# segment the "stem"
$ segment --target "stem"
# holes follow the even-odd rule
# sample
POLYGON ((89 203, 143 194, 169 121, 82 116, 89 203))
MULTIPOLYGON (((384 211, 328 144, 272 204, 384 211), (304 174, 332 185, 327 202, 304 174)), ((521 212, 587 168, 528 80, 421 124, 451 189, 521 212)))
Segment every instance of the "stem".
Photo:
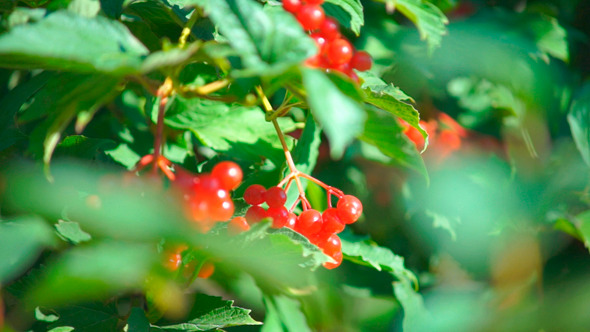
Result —
POLYGON ((182 31, 179 40, 179 45, 181 48, 185 46, 187 40, 191 33, 191 30, 193 26, 196 22, 199 17, 197 13, 198 10, 195 8, 191 14, 191 15, 185 26, 182 31))
POLYGON ((302 174, 296 167, 293 160, 290 152, 287 145, 283 134, 280 128, 276 119, 275 118, 272 122, 275 129, 277 133, 285 154, 287 164, 291 172, 293 178, 294 177, 295 181, 301 197, 302 201, 306 201, 305 194, 301 181, 299 178, 302 174))
POLYGON ((228 79, 224 79, 215 81, 199 87, 184 86, 179 89, 183 93, 193 93, 199 96, 205 96, 212 93, 217 91, 229 85, 230 81, 228 79))
MULTIPOLYGON (((157 94, 160 99, 158 111, 158 116, 157 120, 156 131, 154 141, 154 150, 153 154, 154 160, 158 161, 159 157, 161 156, 161 152, 164 138, 163 136, 164 124, 164 115, 169 96, 172 92, 173 87, 173 83, 171 77, 167 77, 163 84, 158 90, 157 94)), ((156 161, 153 165, 153 172, 156 173, 158 166, 156 161)))

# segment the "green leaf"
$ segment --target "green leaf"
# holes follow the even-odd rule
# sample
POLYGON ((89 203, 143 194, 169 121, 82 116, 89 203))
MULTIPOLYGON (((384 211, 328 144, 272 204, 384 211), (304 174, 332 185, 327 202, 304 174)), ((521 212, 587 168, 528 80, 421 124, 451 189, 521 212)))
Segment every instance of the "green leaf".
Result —
POLYGON ((308 259, 303 265, 314 269, 318 267, 324 263, 331 260, 315 245, 310 242, 308 238, 293 230, 292 229, 284 227, 273 231, 271 234, 279 234, 283 235, 287 237, 292 241, 302 247, 302 256, 308 259))
POLYGON ((256 321, 250 317, 251 310, 233 306, 233 301, 224 300, 220 297, 216 297, 203 294, 197 294, 194 302, 195 304, 188 317, 195 317, 185 323, 171 325, 160 327, 157 329, 165 330, 202 331, 217 329, 221 329, 234 326, 251 325, 260 325, 261 323, 256 321))
MULTIPOLYGON (((120 292, 127 292, 140 290, 145 287, 145 278, 157 261, 158 256, 154 246, 142 244, 128 244, 121 242, 103 242, 88 246, 74 247, 53 263, 48 265, 44 276, 31 291, 28 296, 28 303, 35 303, 48 306, 97 299, 105 299, 120 292)), ((61 324, 64 314, 62 313, 57 323, 61 324)))
POLYGON ((141 64, 143 56, 147 54, 147 50, 121 23, 99 16, 92 18, 81 17, 69 12, 59 11, 48 15, 39 22, 16 26, 10 31, 0 36, 0 66, 21 69, 34 69, 38 68, 84 72, 94 72, 99 71, 112 74, 121 75, 137 73, 141 64))
POLYGON ((119 317, 115 303, 106 305, 99 302, 92 302, 88 303, 83 303, 59 308, 55 310, 59 316, 58 320, 48 327, 56 331, 79 331, 90 332, 113 331, 117 330, 117 326, 119 322, 119 317))
POLYGON ((429 54, 441 45, 442 38, 447 32, 445 25, 448 24, 448 20, 439 8, 425 0, 384 0, 393 6, 416 25, 420 34, 421 39, 427 41, 429 54))
POLYGON ((158 39, 165 38, 169 40, 177 40, 181 34, 184 23, 183 18, 180 17, 166 2, 157 0, 145 0, 141 1, 137 1, 129 2, 124 12, 127 15, 132 15, 141 18, 141 23, 146 25, 154 34, 158 39))
POLYGON ((91 236, 87 233, 82 230, 77 222, 59 220, 59 222, 54 226, 57 230, 58 234, 67 240, 75 244, 80 244, 78 243, 89 241, 91 240, 91 236))
POLYGON ((401 280, 393 283, 394 292, 396 297, 401 304, 404 310, 403 329, 405 331, 413 331, 422 330, 424 323, 430 320, 431 318, 424 305, 424 302, 422 296, 416 292, 409 280, 401 280))
POLYGON ((378 109, 367 109, 368 118, 366 122, 364 131, 360 139, 378 148, 382 153, 391 158, 389 163, 401 166, 417 172, 428 179, 428 173, 422 158, 415 146, 407 137, 403 132, 403 128, 391 114, 378 109))
POLYGON ((583 238, 584 243, 586 247, 590 250, 590 210, 577 214, 576 219, 578 220, 580 227, 579 225, 579 230, 583 238))
POLYGON ((308 103, 315 118, 321 125, 330 142, 331 154, 333 157, 338 158, 342 156, 347 145, 351 143, 357 135, 361 133, 363 129, 363 124, 366 117, 360 104, 338 88, 338 86, 324 73, 317 70, 303 69, 303 82, 308 95, 308 103))
POLYGON ((257 75, 262 76, 277 76, 303 61, 317 52, 316 46, 310 37, 304 33, 301 27, 290 13, 285 12, 282 8, 269 6, 264 7, 255 1, 251 0, 192 0, 191 3, 201 6, 230 44, 240 56, 245 70, 235 74, 243 76, 257 75))
POLYGON ((33 264, 43 249, 54 244, 55 240, 52 230, 43 220, 37 217, 29 216, 24 216, 17 219, 8 221, 0 221, 0 283, 4 284, 8 281, 22 273, 33 264))
POLYGON ((590 166, 590 84, 586 84, 581 90, 578 95, 573 101, 570 108, 567 118, 576 145, 581 154, 583 159, 588 166, 590 166))
POLYGON ((47 332, 69 332, 74 331, 74 329, 73 327, 65 326, 59 326, 61 327, 57 327, 53 328, 47 332))
POLYGON ((544 56, 544 61, 549 62, 547 54, 566 62, 569 60, 568 37, 567 31, 560 25, 557 19, 549 16, 541 16, 539 17, 534 17, 530 20, 526 20, 527 24, 525 26, 531 33, 535 35, 537 42, 537 46, 544 56))
POLYGON ((327 15, 336 19, 344 26, 351 29, 357 36, 360 35, 361 28, 364 24, 363 7, 359 0, 326 0, 323 6, 327 15))
MULTIPOLYGON (((263 111, 257 107, 229 106, 223 103, 196 98, 188 99, 177 96, 170 101, 165 123, 172 128, 191 130, 204 145, 239 159, 250 160, 257 163, 263 158, 268 158, 277 166, 284 164, 284 154, 273 125, 265 121, 263 111)), ((295 129, 294 122, 288 118, 279 118, 279 125, 285 133, 295 129)))
POLYGON ((35 310, 35 319, 40 321, 49 322, 54 322, 58 320, 59 318, 59 316, 51 313, 47 314, 43 313, 43 312, 40 307, 36 307, 35 310))
POLYGON ((137 307, 133 307, 127 321, 127 331, 132 332, 150 332, 150 323, 146 316, 145 311, 141 308, 137 307))
POLYGON ((82 159, 95 159, 98 155, 106 150, 112 149, 117 145, 114 141, 107 139, 89 138, 82 135, 73 135, 65 137, 61 143, 57 146, 55 154, 57 156, 63 156, 74 157, 82 159))
POLYGON ((96 17, 99 12, 101 8, 99 0, 71 0, 67 8, 69 11, 84 17, 93 18, 91 17, 96 17))
POLYGON ((299 302, 294 299, 281 295, 274 295, 272 296, 265 296, 263 300, 267 311, 267 316, 261 331, 263 332, 286 331, 312 331, 307 324, 305 316, 301 310, 299 302))

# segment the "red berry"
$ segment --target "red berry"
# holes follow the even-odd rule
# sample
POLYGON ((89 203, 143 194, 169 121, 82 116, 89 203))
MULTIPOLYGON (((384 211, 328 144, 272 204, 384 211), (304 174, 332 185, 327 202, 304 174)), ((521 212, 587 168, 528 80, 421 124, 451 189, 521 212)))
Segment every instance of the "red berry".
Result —
POLYGON ((234 212, 234 207, 233 202, 229 196, 228 192, 222 189, 218 190, 218 191, 216 196, 212 196, 205 198, 208 201, 209 219, 217 221, 224 221, 229 220, 232 216, 234 212))
POLYGON ((307 59, 306 58, 305 64, 308 66, 316 68, 321 68, 326 67, 326 62, 324 57, 320 54, 315 54, 317 55, 312 56, 307 59))
POLYGON ((347 63, 351 60, 353 53, 353 48, 351 44, 347 40, 342 38, 338 38, 328 43, 326 50, 326 55, 330 62, 335 65, 343 64, 347 63))
POLYGON ((253 205, 257 205, 262 204, 265 200, 265 194, 266 190, 263 186, 258 184, 255 184, 250 186, 245 190, 244 195, 244 199, 248 204, 253 205))
POLYGON ((245 217, 249 224, 255 223, 259 222, 268 216, 267 211, 263 208, 259 206, 255 205, 249 208, 246 213, 245 217))
POLYGON ((170 271, 174 271, 178 269, 182 261, 182 257, 180 253, 172 253, 167 256, 163 266, 170 271))
POLYGON ((350 61, 350 63, 351 67, 355 69, 360 71, 364 71, 369 70, 372 66, 372 59, 370 55, 366 52, 364 51, 358 51, 353 55, 350 61))
POLYGON ((324 0, 305 0, 305 3, 309 5, 320 5, 324 3, 324 0))
POLYGON ((215 267, 212 263, 206 262, 200 268, 197 276, 200 278, 206 279, 210 277, 214 272, 215 271, 215 267))
POLYGON ((247 231, 251 228, 247 221, 245 217, 235 217, 229 222, 228 226, 228 230, 229 234, 234 235, 247 231))
POLYGON ((320 54, 323 53, 323 50, 327 42, 326 38, 323 36, 316 33, 312 34, 309 36, 313 39, 317 46, 320 54))
POLYGON ((338 201, 337 205, 338 215, 342 221, 346 224, 354 223, 359 218, 362 213, 362 204, 359 199, 351 195, 345 195, 338 201))
POLYGON ((286 11, 291 13, 295 13, 299 11, 302 5, 301 0, 283 0, 283 7, 286 11))
POLYGON ((242 181, 243 175, 241 168, 235 163, 230 161, 224 161, 217 164, 212 170, 211 175, 219 180, 221 189, 222 188, 229 191, 236 189, 242 181))
POLYGON ((329 208, 323 212, 322 216, 323 224, 321 232, 323 233, 332 234, 339 233, 343 231, 345 227, 344 222, 340 220, 340 218, 338 215, 338 210, 335 208, 329 208))
POLYGON ((302 6, 298 12, 297 11, 296 17, 299 22, 305 30, 315 30, 319 28, 325 19, 325 15, 323 10, 321 6, 317 5, 309 4, 305 4, 307 5, 302 6))
POLYGON ((331 257, 337 262, 335 263, 330 262, 326 262, 322 265, 326 268, 329 269, 333 269, 339 266, 342 262, 343 256, 341 251, 334 253, 333 257, 332 255, 331 257))
POLYGON ((322 218, 320 213, 316 210, 312 209, 307 210, 302 212, 297 221, 295 230, 307 236, 312 235, 317 233, 321 230, 322 224, 322 218))
POLYGON ((341 250, 341 241, 339 237, 337 235, 333 234, 325 242, 321 243, 318 245, 327 256, 333 257, 335 253, 340 252, 341 250))
POLYGON ((265 200, 269 207, 283 207, 287 199, 287 196, 285 192, 282 188, 278 187, 270 187, 266 192, 264 196, 265 200))
POLYGON ((336 39, 340 37, 339 27, 338 22, 331 18, 325 18, 320 27, 319 30, 320 35, 324 37, 327 40, 332 40, 336 39))
POLYGON ((294 213, 290 212, 289 213, 288 218, 286 223, 285 226, 286 227, 293 229, 295 229, 297 220, 297 216, 294 213))
POLYGON ((266 211, 268 216, 272 218, 273 220, 272 224, 272 228, 280 228, 286 225, 288 221, 289 217, 289 213, 287 209, 283 206, 279 206, 281 207, 271 207, 266 211))

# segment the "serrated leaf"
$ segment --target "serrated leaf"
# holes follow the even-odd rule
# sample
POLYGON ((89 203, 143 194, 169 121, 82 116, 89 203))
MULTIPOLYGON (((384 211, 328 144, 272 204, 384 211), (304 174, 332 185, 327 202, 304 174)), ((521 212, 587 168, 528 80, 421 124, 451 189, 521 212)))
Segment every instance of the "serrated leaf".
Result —
POLYGON ((318 248, 318 247, 310 242, 308 238, 293 230, 288 228, 284 227, 273 231, 271 234, 281 234, 286 236, 292 241, 300 245, 303 249, 302 253, 303 257, 310 258, 304 265, 314 269, 318 267, 322 264, 331 260, 318 248))
MULTIPOLYGON (((256 107, 230 106, 223 103, 196 98, 188 99, 176 96, 171 100, 165 123, 173 128, 191 130, 203 144, 217 151, 222 152, 240 159, 258 162, 263 158, 269 158, 276 166, 284 164, 284 154, 273 125, 265 121, 263 111, 256 107)), ((279 118, 278 122, 283 131, 288 132, 295 129, 294 122, 287 118, 279 118)))
POLYGON ((195 298, 195 304, 188 317, 195 317, 185 323, 177 324, 159 327, 158 330, 206 331, 206 330, 219 329, 235 326, 248 325, 260 325, 261 323, 256 321, 250 317, 251 310, 233 306, 233 301, 224 300, 220 297, 216 297, 203 294, 198 294, 195 298))
POLYGON ((578 95, 571 104, 567 119, 571 129, 572 135, 577 147, 581 154, 583 159, 588 166, 590 166, 590 84, 586 84, 582 89, 578 95))
POLYGON ((448 24, 448 20, 441 10, 433 4, 425 0, 384 0, 387 2, 392 3, 395 8, 414 23, 417 27, 420 34, 420 38, 427 41, 429 54, 441 45, 442 38, 447 32, 446 24, 448 24))
POLYGON ((304 32, 293 16, 280 8, 268 6, 264 7, 255 1, 251 0, 193 0, 189 3, 201 6, 240 57, 245 70, 235 74, 243 76, 277 76, 286 71, 291 67, 300 63, 317 52, 316 47, 311 39, 304 32))
POLYGON ((92 18, 81 17, 69 12, 59 11, 48 15, 39 22, 17 26, 7 33, 0 36, 0 66, 12 68, 33 69, 39 68, 85 72, 94 72, 99 71, 112 74, 121 75, 137 73, 141 64, 143 56, 147 54, 147 50, 121 23, 99 16, 92 18))
POLYGON ((357 135, 361 133, 363 129, 363 124, 366 116, 360 104, 338 88, 326 74, 320 71, 311 69, 303 69, 303 83, 308 95, 308 103, 315 118, 321 125, 330 142, 331 153, 332 157, 337 158, 342 156, 347 145, 351 143, 357 135))
POLYGON ((32 265, 43 249, 54 244, 55 239, 52 230, 42 219, 32 216, 24 216, 14 220, 0 221, 0 283, 4 284, 23 272, 32 265))
POLYGON ((89 241, 91 240, 91 236, 87 233, 82 230, 77 222, 59 220, 55 227, 59 234, 60 235, 67 240, 75 244, 80 244, 78 243, 89 241))
POLYGON ((367 109, 367 113, 368 117, 366 121, 364 131, 360 138, 361 140, 377 147, 382 153, 391 158, 389 163, 401 166, 417 172, 428 179, 428 173, 422 158, 415 146, 406 136, 403 132, 403 128, 391 114, 377 109, 367 109))
POLYGON ((359 0, 326 0, 323 6, 327 15, 336 19, 344 26, 349 28, 358 36, 360 33, 361 28, 364 24, 363 7, 359 0))

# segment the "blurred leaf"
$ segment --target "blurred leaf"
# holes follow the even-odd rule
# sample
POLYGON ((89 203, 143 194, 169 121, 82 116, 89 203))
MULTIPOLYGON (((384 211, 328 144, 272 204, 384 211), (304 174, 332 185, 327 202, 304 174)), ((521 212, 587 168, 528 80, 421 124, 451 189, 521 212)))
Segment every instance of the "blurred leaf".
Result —
POLYGON ((109 156, 115 161, 124 166, 129 170, 133 169, 139 160, 140 160, 141 156, 131 149, 128 144, 124 143, 121 143, 115 148, 104 152, 109 156))
POLYGON ((453 240, 456 240, 457 237, 455 229, 455 225, 461 223, 459 218, 451 218, 426 209, 425 214, 433 219, 433 228, 441 228, 447 231, 453 240))
POLYGON ((590 250, 590 210, 577 214, 576 218, 580 223, 580 225, 579 229, 582 236, 585 244, 588 249, 590 250))
POLYGON ((98 154, 115 147, 116 143, 114 141, 107 139, 89 138, 82 135, 72 135, 64 138, 61 143, 57 146, 55 154, 57 156, 62 156, 75 157, 81 159, 94 159, 98 154))
POLYGON ((562 218, 560 218, 555 221, 553 228, 556 230, 560 230, 568 234, 582 242, 585 242, 584 237, 581 233, 579 229, 570 221, 566 219, 562 218))
POLYGON ((382 153, 391 158, 390 163, 404 167, 417 172, 423 176, 428 181, 428 173, 423 160, 416 147, 407 137, 403 132, 403 128, 391 114, 378 109, 367 109, 368 118, 366 122, 364 132, 359 139, 377 147, 382 153))
POLYGON ((83 303, 59 308, 55 310, 59 316, 58 320, 49 326, 49 328, 58 329, 64 329, 64 331, 80 331, 89 332, 116 331, 119 321, 117 309, 114 303, 106 305, 99 302, 91 302, 89 303, 83 303))
POLYGON ((4 284, 25 271, 32 265, 44 248, 51 246, 55 243, 53 232, 43 219, 33 216, 25 216, 12 220, 0 221, 0 283, 4 284))
POLYGON ((359 0, 326 0, 323 6, 327 15, 334 18, 343 25, 349 28, 358 36, 360 33, 361 28, 364 24, 363 7, 359 0))
POLYGON ((74 329, 73 327, 65 326, 60 326, 62 327, 57 327, 53 328, 47 332, 69 332, 74 331, 74 329))
POLYGON ((268 315, 261 330, 262 332, 289 331, 311 331, 307 324, 305 316, 301 310, 299 302, 283 295, 264 296, 264 303, 268 315))
POLYGON ((141 308, 137 307, 133 307, 129 316, 127 320, 127 331, 132 332, 150 332, 150 323, 145 314, 145 311, 141 308))
POLYGON ((306 237, 295 231, 289 228, 284 227, 273 231, 271 234, 281 234, 286 236, 292 241, 297 244, 301 246, 302 250, 302 256, 310 259, 303 265, 310 267, 314 269, 320 266, 324 263, 329 261, 329 258, 315 245, 310 242, 306 237))
POLYGON ((306 35, 299 24, 292 15, 277 7, 263 6, 252 0, 192 0, 191 3, 203 7, 205 12, 217 26, 222 34, 240 55, 244 69, 239 75, 248 76, 254 75, 265 76, 278 76, 289 68, 302 62, 316 52, 316 48, 311 38, 306 35))
POLYGON ((188 61, 199 49, 200 43, 193 43, 188 45, 184 48, 174 48, 167 50, 163 50, 154 52, 149 55, 145 60, 142 65, 142 72, 147 73, 151 72, 157 69, 165 67, 171 67, 180 65, 188 61))
MULTIPOLYGON (((145 279, 156 262, 158 257, 155 246, 117 242, 99 242, 88 246, 73 247, 56 261, 48 265, 44 276, 30 292, 27 302, 50 306, 82 301, 104 299, 121 292, 132 292, 144 289, 145 279)), ((75 317, 80 315, 79 311, 93 310, 78 306, 66 310, 67 314, 75 317)), ((65 318, 62 312, 57 323, 61 324, 65 318)), ((72 321, 66 324, 71 325, 72 321)))
POLYGON ((342 156, 347 145, 351 143, 357 135, 361 133, 363 128, 363 124, 366 117, 360 104, 345 93, 324 73, 320 71, 311 69, 303 69, 303 82, 308 95, 308 102, 315 119, 320 123, 330 142, 331 153, 332 157, 337 158, 342 156))
POLYGON ((58 320, 59 318, 59 316, 51 313, 47 314, 43 313, 40 307, 36 307, 35 310, 35 319, 39 321, 48 322, 54 322, 58 320))
POLYGON ((387 3, 389 3, 416 25, 420 34, 421 39, 427 41, 429 53, 431 53, 441 45, 442 38, 447 32, 445 25, 448 24, 448 20, 439 8, 425 0, 383 0, 387 3))
POLYGON ((101 8, 99 0, 71 0, 68 5, 67 9, 71 12, 78 14, 79 16, 91 18, 96 17, 99 12, 101 8))
POLYGON ((540 51, 544 53, 545 61, 549 61, 546 54, 548 54, 556 58, 567 62, 569 59, 568 36, 566 30, 561 26, 556 18, 545 16, 539 16, 525 22, 529 23, 525 25, 535 36, 537 40, 537 45, 540 51))
MULTIPOLYGON (((173 128, 191 130, 203 144, 217 151, 231 155, 237 158, 259 162, 261 158, 269 158, 276 166, 284 164, 284 154, 273 125, 265 121, 263 112, 258 107, 230 106, 223 103, 196 98, 188 99, 176 96, 169 103, 169 107, 166 117, 166 124, 173 128)), ((279 118, 278 122, 283 131, 288 132, 295 129, 293 121, 289 118, 279 118)))
POLYGON ((571 104, 567 119, 570 126, 573 137, 577 147, 581 154, 583 159, 588 166, 590 166, 590 84, 586 84, 571 104))
POLYGON ((136 73, 147 50, 121 23, 99 16, 92 18, 81 17, 69 12, 60 11, 50 14, 37 23, 16 26, 11 31, 0 36, 0 66, 15 68, 34 69, 38 68, 87 72, 101 71, 107 73, 121 75, 136 73))
POLYGON ((78 243, 89 241, 91 240, 91 236, 87 233, 82 230, 77 222, 59 220, 59 221, 55 226, 59 234, 67 240, 75 244, 80 244, 78 243))
POLYGON ((131 15, 141 18, 141 23, 146 25, 159 39, 166 38, 169 40, 177 40, 181 33, 184 23, 183 19, 164 1, 154 0, 144 0, 142 1, 138 1, 126 2, 127 6, 124 10, 124 14, 131 15))
POLYGON ((256 321, 250 317, 251 310, 233 306, 233 301, 228 301, 224 300, 220 297, 216 297, 203 294, 197 294, 195 298, 194 306, 189 314, 189 317, 195 317, 185 323, 177 324, 159 327, 155 329, 160 330, 202 331, 225 328, 233 326, 250 325, 260 325, 261 323, 256 321))
POLYGON ((359 76, 363 81, 362 88, 365 94, 363 99, 368 103, 384 110, 404 120, 410 125, 418 130, 427 141, 428 135, 424 129, 420 127, 419 123, 420 119, 420 115, 414 107, 403 101, 413 101, 408 95, 392 84, 388 84, 375 75, 369 72, 360 72, 359 76))
POLYGON ((35 22, 41 20, 46 14, 46 9, 42 8, 31 8, 17 7, 8 17, 8 19, 4 22, 7 28, 12 28, 15 26, 28 23, 29 22, 35 22))
POLYGON ((401 304, 404 310, 403 329, 405 331, 414 331, 423 330, 418 327, 424 327, 424 322, 428 322, 430 318, 428 312, 424 306, 424 302, 422 296, 415 291, 410 280, 402 279, 401 280, 393 283, 394 292, 396 297, 401 304))

